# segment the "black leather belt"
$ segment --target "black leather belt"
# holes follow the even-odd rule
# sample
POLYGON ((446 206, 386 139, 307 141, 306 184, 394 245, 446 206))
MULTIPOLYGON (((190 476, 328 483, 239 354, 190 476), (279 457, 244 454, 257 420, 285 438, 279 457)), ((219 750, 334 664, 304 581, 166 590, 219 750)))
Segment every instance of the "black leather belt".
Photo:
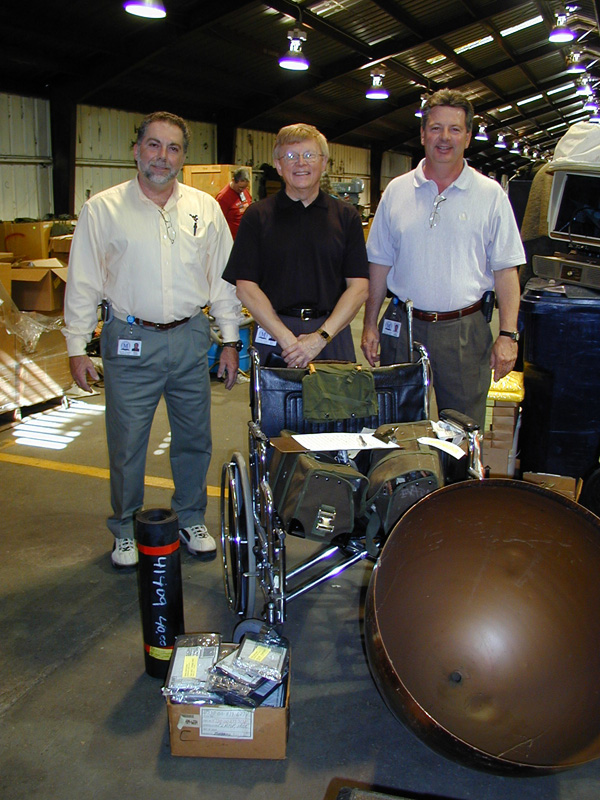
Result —
POLYGON ((445 321, 462 318, 480 310, 482 306, 482 300, 480 300, 475 303, 467 307, 453 311, 443 312, 436 312, 424 311, 417 309, 413 309, 413 317, 419 320, 429 322, 445 321))
POLYGON ((330 311, 326 310, 320 310, 313 307, 289 307, 277 311, 277 314, 287 316, 299 318, 303 320, 309 320, 329 315, 330 311))
POLYGON ((144 320, 138 318, 134 318, 135 324, 145 327, 154 329, 160 331, 169 330, 179 326, 189 321, 192 318, 190 317, 185 318, 168 323, 156 323, 144 320))

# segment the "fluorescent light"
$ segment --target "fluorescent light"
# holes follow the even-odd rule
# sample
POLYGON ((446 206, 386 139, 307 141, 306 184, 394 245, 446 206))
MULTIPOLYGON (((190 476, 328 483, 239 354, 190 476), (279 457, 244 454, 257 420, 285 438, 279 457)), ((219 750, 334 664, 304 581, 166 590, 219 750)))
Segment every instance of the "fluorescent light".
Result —
POLYGON ((530 27, 536 24, 543 22, 543 17, 540 15, 526 21, 516 25, 500 31, 500 36, 505 37, 530 27))
POLYGON ((543 94, 539 94, 535 95, 517 102, 517 106, 525 105, 526 104, 537 101, 538 100, 543 98, 543 94))
POLYGON ((569 82, 569 83, 553 89, 546 91, 549 96, 574 88, 575 84, 574 82, 569 82))

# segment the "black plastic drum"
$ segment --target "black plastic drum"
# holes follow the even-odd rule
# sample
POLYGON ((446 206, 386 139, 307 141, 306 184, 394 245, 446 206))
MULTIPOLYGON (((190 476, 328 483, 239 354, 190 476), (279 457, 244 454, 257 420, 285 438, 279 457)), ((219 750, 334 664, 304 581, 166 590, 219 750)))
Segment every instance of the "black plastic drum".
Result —
POLYGON ((379 690, 394 714, 434 749, 467 765, 502 773, 545 773, 579 765, 600 756, 600 519, 567 498, 532 484, 510 480, 466 481, 440 489, 413 506, 393 529, 373 572, 367 596, 365 635, 370 666, 379 690))

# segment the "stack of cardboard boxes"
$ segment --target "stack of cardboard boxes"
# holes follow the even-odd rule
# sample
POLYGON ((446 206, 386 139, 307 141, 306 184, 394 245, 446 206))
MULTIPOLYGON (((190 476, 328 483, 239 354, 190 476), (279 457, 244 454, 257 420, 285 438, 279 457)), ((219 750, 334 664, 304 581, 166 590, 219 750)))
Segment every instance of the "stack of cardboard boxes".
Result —
POLYGON ((65 340, 60 330, 51 328, 56 319, 62 316, 67 272, 68 250, 73 234, 57 237, 60 241, 55 245, 51 234, 54 223, 50 221, 0 223, 0 414, 62 397, 71 384, 65 340), (19 312, 36 312, 48 317, 45 326, 34 345, 29 337, 26 341, 17 334, 21 326, 14 324, 19 312))
POLYGON ((513 477, 518 466, 518 433, 520 425, 520 408, 524 393, 522 373, 512 372, 500 381, 492 383, 486 403, 486 416, 483 447, 483 465, 490 468, 490 477, 513 477))

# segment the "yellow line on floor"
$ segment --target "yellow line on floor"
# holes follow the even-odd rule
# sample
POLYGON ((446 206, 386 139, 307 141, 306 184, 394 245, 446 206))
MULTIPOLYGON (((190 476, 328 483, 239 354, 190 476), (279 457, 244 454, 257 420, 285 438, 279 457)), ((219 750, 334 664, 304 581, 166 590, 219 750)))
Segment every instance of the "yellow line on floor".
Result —
MULTIPOLYGON (((90 467, 71 463, 59 462, 39 458, 3 453, 0 452, 0 462, 11 463, 38 468, 84 475, 97 478, 105 479, 109 479, 109 470, 104 468, 90 467)), ((145 485, 158 488, 163 488, 172 490, 174 486, 172 479, 149 476, 145 476, 145 485)), ((220 491, 219 487, 211 486, 207 486, 207 494, 212 497, 216 497, 220 496, 220 491)))

